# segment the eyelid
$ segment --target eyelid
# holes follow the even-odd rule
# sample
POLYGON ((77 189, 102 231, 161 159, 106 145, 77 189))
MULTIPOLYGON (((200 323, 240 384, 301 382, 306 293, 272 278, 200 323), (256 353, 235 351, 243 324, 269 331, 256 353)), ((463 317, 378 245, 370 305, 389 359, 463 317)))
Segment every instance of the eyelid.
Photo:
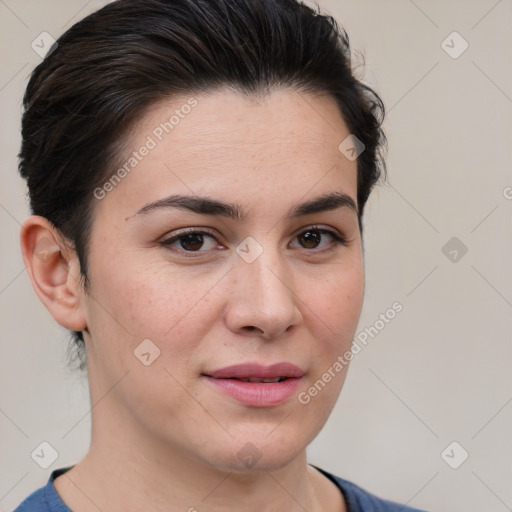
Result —
POLYGON ((206 234, 216 238, 217 235, 213 233, 211 229, 203 227, 197 226, 191 226, 193 227, 182 228, 172 232, 172 235, 166 234, 164 240, 164 241, 170 239, 188 235, 189 234, 206 234))
POLYGON ((320 252, 327 251, 335 246, 340 245, 346 246, 350 241, 343 233, 338 230, 334 228, 320 225, 310 225, 312 226, 302 228, 296 232, 293 236, 295 238, 301 234, 310 231, 318 231, 323 234, 327 234, 332 237, 333 243, 328 247, 321 249, 309 249, 301 248, 309 252, 320 252))
POLYGON ((173 243, 181 238, 190 234, 195 234, 206 235, 214 239, 217 243, 222 244, 217 238, 222 238, 216 233, 212 232, 212 230, 208 228, 200 227, 189 227, 187 228, 183 228, 172 232, 172 234, 167 234, 163 237, 161 239, 159 243, 164 245, 169 245, 173 243))
MULTIPOLYGON (((217 239, 219 234, 212 232, 211 228, 207 228, 198 226, 191 226, 193 227, 182 228, 172 233, 172 236, 165 235, 162 240, 163 243, 189 234, 205 234, 217 239)), ((309 230, 316 230, 337 236, 342 239, 345 239, 344 234, 331 227, 314 224, 312 225, 300 228, 293 233, 292 237, 295 237, 309 230)))
MULTIPOLYGON (((224 245, 217 239, 220 237, 209 228, 195 226, 180 229, 160 241, 160 245, 185 257, 196 258, 210 254, 212 250, 208 250, 188 251, 181 248, 172 248, 171 245, 175 243, 182 237, 192 234, 196 234, 205 235, 213 239, 217 244, 224 245)), ((349 241, 344 234, 334 228, 315 224, 301 228, 292 235, 292 242, 300 235, 309 231, 317 231, 322 234, 326 234, 330 236, 332 240, 327 247, 317 248, 309 248, 299 247, 298 249, 311 254, 315 253, 320 254, 335 250, 340 245, 344 246, 348 245, 349 241)), ((222 250, 217 247, 216 250, 222 250)))
POLYGON ((309 231, 317 230, 322 232, 331 233, 341 238, 345 238, 344 237, 343 233, 336 229, 330 226, 327 226, 318 224, 314 224, 309 226, 308 226, 298 229, 293 235, 294 237, 297 236, 302 233, 309 231))

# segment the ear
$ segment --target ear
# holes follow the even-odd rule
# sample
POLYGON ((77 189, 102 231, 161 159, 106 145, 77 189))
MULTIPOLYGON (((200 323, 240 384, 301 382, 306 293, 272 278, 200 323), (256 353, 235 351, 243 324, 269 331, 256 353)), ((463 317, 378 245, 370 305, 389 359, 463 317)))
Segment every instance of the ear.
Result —
POLYGON ((78 257, 70 245, 56 228, 45 218, 38 216, 31 216, 23 224, 20 236, 21 248, 26 269, 36 293, 55 320, 61 325, 69 330, 82 331, 87 327, 82 297, 84 293, 80 275, 80 267, 78 257))

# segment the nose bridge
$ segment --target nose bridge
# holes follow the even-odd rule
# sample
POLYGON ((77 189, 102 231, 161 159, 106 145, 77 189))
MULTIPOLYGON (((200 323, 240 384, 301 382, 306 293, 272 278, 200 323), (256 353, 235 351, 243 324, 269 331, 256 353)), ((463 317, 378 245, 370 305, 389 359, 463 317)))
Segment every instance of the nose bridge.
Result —
POLYGON ((237 264, 237 269, 239 273, 243 275, 243 281, 248 285, 247 292, 253 294, 252 301, 260 301, 269 304, 277 303, 283 300, 290 300, 291 292, 291 283, 286 282, 289 277, 283 259, 278 250, 270 243, 260 243, 249 240, 244 247, 239 247, 238 251, 239 257, 237 264), (239 255, 244 248, 253 252, 254 260, 245 259, 243 255, 239 255), (254 246, 258 244, 259 248, 254 246))
POLYGON ((259 243, 260 249, 255 246, 254 241, 249 241, 248 247, 241 243, 237 251, 239 255, 235 264, 236 284, 231 303, 231 319, 235 318, 233 326, 237 329, 248 328, 252 329, 256 328, 270 336, 275 336, 300 320, 300 314, 296 303, 291 273, 277 247, 270 243, 259 243), (259 252, 252 260, 243 256, 255 250, 259 252))
POLYGON ((255 292, 269 304, 277 303, 282 301, 291 300, 292 296, 290 278, 280 255, 276 251, 267 248, 253 263, 244 265, 240 262, 241 267, 248 271, 249 279, 255 287, 255 292))

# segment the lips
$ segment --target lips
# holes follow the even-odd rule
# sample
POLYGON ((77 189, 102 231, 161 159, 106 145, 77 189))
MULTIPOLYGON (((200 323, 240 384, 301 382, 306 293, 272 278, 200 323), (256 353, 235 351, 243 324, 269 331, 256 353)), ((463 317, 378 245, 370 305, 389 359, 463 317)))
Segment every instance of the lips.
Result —
POLYGON ((234 379, 243 380, 249 382, 277 382, 289 378, 296 378, 304 376, 304 371, 297 366, 286 362, 266 366, 255 363, 248 363, 231 366, 205 373, 210 377, 218 379, 234 379))
POLYGON ((285 402, 295 393, 304 373, 302 369, 290 363, 279 363, 268 366, 252 363, 246 363, 227 367, 202 374, 207 382, 224 395, 228 396, 245 406, 262 407, 276 406, 285 402))

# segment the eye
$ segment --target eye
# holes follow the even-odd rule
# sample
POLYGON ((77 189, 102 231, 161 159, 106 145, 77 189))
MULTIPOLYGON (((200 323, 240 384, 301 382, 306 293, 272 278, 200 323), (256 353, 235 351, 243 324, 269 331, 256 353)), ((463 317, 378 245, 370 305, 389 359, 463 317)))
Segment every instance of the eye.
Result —
POLYGON ((160 244, 166 247, 170 247, 178 251, 191 252, 207 252, 207 251, 215 248, 218 244, 215 238, 210 234, 199 230, 190 229, 181 232, 167 239, 163 240, 160 244))
MULTIPOLYGON (((211 250, 222 247, 213 235, 207 232, 192 228, 183 230, 160 242, 160 245, 186 255, 192 256, 192 253, 206 253, 211 250)), ((300 232, 296 237, 300 245, 297 248, 312 250, 326 250, 333 249, 339 245, 346 245, 348 242, 334 231, 327 229, 314 226, 300 232)))
POLYGON ((301 232, 297 237, 302 248, 309 249, 325 249, 332 248, 336 245, 346 245, 347 241, 335 232, 327 229, 315 227, 311 227, 301 232))

